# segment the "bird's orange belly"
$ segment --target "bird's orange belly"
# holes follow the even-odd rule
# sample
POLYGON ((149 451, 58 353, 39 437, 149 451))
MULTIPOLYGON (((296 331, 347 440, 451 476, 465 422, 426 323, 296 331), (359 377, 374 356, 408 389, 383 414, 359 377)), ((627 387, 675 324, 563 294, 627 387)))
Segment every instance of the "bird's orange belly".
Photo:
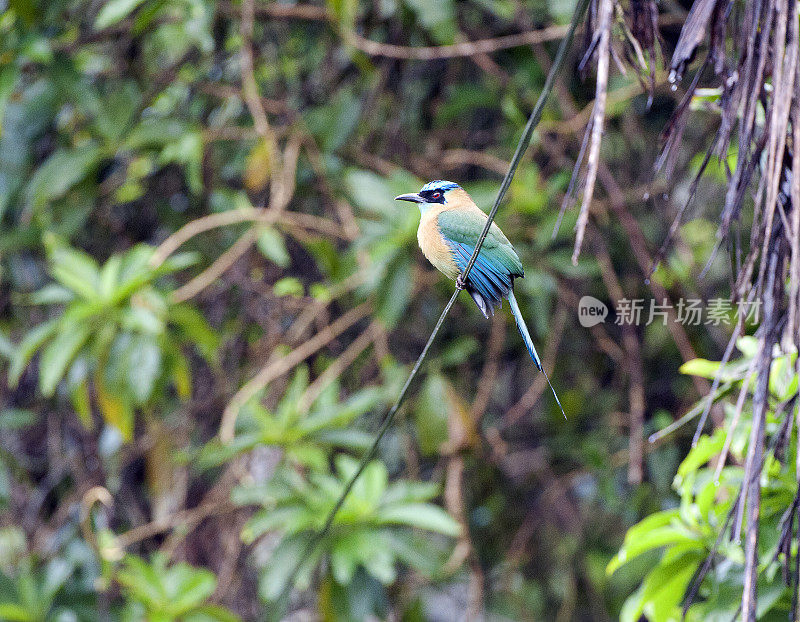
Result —
POLYGON ((426 215, 421 218, 418 233, 418 243, 423 253, 430 263, 450 279, 455 279, 460 272, 454 260, 452 251, 444 240, 438 228, 436 221, 437 214, 426 215))

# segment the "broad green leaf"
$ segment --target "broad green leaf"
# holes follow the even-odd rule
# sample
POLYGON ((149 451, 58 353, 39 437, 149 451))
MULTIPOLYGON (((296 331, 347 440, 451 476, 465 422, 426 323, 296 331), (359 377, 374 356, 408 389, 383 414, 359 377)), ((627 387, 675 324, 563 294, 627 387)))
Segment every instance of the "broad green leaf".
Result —
POLYGON ((662 563, 647 575, 640 589, 625 602, 620 617, 621 622, 636 622, 644 612, 649 620, 671 620, 673 612, 681 602, 687 586, 701 559, 700 555, 689 553, 675 559, 668 563, 662 563))
POLYGON ((91 333, 91 326, 84 324, 62 323, 59 332, 48 345, 44 348, 40 361, 39 385, 42 392, 47 398, 52 396, 59 381, 63 378, 68 366, 80 349, 86 342, 91 333))
POLYGON ((455 32, 455 13, 453 0, 404 0, 405 4, 415 13, 418 20, 421 25, 431 31, 439 44, 452 43, 455 32))
MULTIPOLYGON (((296 561, 305 549, 307 536, 296 536, 282 540, 272 552, 267 566, 261 574, 259 581, 259 594, 262 599, 269 601, 275 600, 280 594, 289 580, 289 574, 296 561)), ((315 556, 311 555, 307 563, 316 564, 315 556)))
POLYGON ((63 285, 87 300, 96 300, 100 294, 101 288, 101 274, 97 263, 87 253, 74 249, 61 246, 55 248, 51 253, 48 260, 51 275, 63 285))
POLYGON ((737 339, 736 346, 741 351, 745 358, 751 359, 757 354, 759 346, 758 340, 755 337, 747 335, 749 336, 743 336, 737 339))
POLYGON ((382 498, 382 503, 387 506, 395 504, 412 503, 418 503, 431 500, 439 494, 441 488, 438 484, 431 482, 400 480, 391 484, 385 493, 382 498))
POLYGON ((163 165, 173 162, 184 166, 186 181, 189 188, 193 194, 199 194, 203 189, 201 169, 203 156, 203 137, 199 130, 192 129, 179 136, 176 141, 168 143, 163 148, 158 161, 163 165))
POLYGON ((461 535, 461 528, 458 522, 454 519, 443 509, 435 505, 423 503, 415 503, 381 508, 378 515, 378 521, 382 524, 401 524, 431 531, 454 537, 461 535))
POLYGON ((50 602, 58 591, 63 587, 72 573, 73 567, 66 559, 55 557, 46 565, 42 586, 41 596, 46 602, 50 602))
POLYGON ((74 299, 75 295, 73 291, 55 283, 51 283, 31 295, 27 301, 34 305, 41 305, 64 304, 69 302, 74 299))
POLYGON ((100 147, 94 144, 90 144, 70 150, 62 149, 56 151, 39 167, 28 185, 26 193, 27 201, 36 212, 51 200, 62 197, 73 186, 84 179, 93 168, 98 165, 102 156, 100 147))
POLYGON ((15 388, 26 366, 35 353, 52 335, 58 327, 60 322, 60 318, 54 318, 37 326, 26 334, 22 341, 16 349, 12 358, 8 374, 8 382, 10 387, 15 388))
POLYGON ((143 0, 107 0, 99 12, 95 20, 94 26, 96 30, 101 30, 118 22, 125 18, 141 4, 145 1, 143 0))
POLYGON ((391 548, 396 557, 409 566, 430 577, 434 577, 443 573, 445 562, 451 553, 451 542, 438 542, 430 537, 430 534, 424 532, 405 530, 389 529, 387 536, 387 547, 391 548))
POLYGON ((684 478, 690 473, 697 471, 698 468, 707 463, 710 459, 721 451, 725 441, 726 435, 726 430, 722 429, 717 429, 711 437, 705 435, 701 436, 696 446, 691 449, 679 467, 676 476, 678 478, 684 478))
MULTIPOLYGON (((122 82, 115 82, 115 87, 103 97, 102 104, 97 112, 95 126, 106 143, 117 144, 129 129, 136 114, 141 104, 141 94, 137 85, 131 80, 126 80, 122 82)), ((136 168, 141 167, 140 160, 134 160, 132 164, 133 170, 128 172, 130 181, 130 173, 137 173, 136 168)))
POLYGON ((273 287, 273 292, 276 297, 291 296, 301 298, 304 294, 304 289, 300 280, 294 277, 284 277, 276 282, 273 287))
POLYGON ((331 570, 334 578, 340 585, 349 585, 357 568, 359 560, 359 549, 348 541, 346 536, 339 539, 335 547, 331 553, 331 570))
POLYGON ((336 446, 358 452, 364 450, 370 446, 374 437, 365 431, 342 428, 343 429, 321 430, 314 434, 313 440, 317 443, 328 445, 336 446))
POLYGON ((247 522, 241 533, 242 540, 247 544, 254 542, 257 538, 270 531, 279 530, 294 532, 305 527, 309 517, 306 509, 299 506, 291 506, 258 510, 247 522))
POLYGON ((298 427, 306 433, 312 433, 326 428, 346 425, 359 416, 367 412, 379 403, 382 392, 378 389, 366 389, 354 395, 344 403, 314 411, 300 422, 298 427))
POLYGON ((128 387, 137 404, 144 404, 150 398, 157 380, 161 373, 162 357, 161 350, 156 340, 148 335, 135 335, 130 340, 124 355, 127 375, 128 387))
POLYGON ((353 497, 358 498, 376 506, 386 489, 388 484, 388 473, 384 464, 379 461, 372 461, 364 470, 359 478, 353 486, 351 493, 353 497))
POLYGON ((479 351, 480 347, 479 343, 474 337, 468 336, 461 336, 453 340, 444 347, 439 357, 440 364, 444 367, 459 365, 468 361, 470 356, 479 351))
MULTIPOLYGON (((150 336, 157 336, 163 334, 165 329, 165 322, 159 314, 159 309, 154 309, 142 304, 131 304, 128 308, 124 309, 121 315, 120 326, 123 330, 133 333, 137 333, 150 336)), ((137 299, 137 303, 141 301, 137 299)))
POLYGON ((684 527, 675 525, 656 527, 643 533, 636 539, 630 537, 630 532, 626 535, 625 542, 620 550, 609 563, 606 570, 609 575, 615 572, 619 567, 642 554, 653 549, 668 545, 696 543, 697 549, 702 549, 704 545, 699 536, 695 536, 684 527))
POLYGON ((720 362, 711 361, 704 359, 693 359, 683 364, 679 369, 680 373, 690 375, 698 376, 710 379, 715 379, 720 367, 720 362))
MULTIPOLYGON (((200 261, 201 255, 195 252, 180 252, 172 255, 165 260, 159 267, 154 270, 155 274, 159 276, 183 270, 196 264, 200 261)), ((145 246, 152 254, 153 250, 145 246)))
MULTIPOLYGON (((352 169, 345 175, 345 181, 350 195, 356 205, 360 208, 375 215, 386 216, 390 218, 393 212, 399 209, 404 209, 393 199, 398 193, 393 193, 386 178, 374 173, 359 169, 352 169)), ((406 192, 416 191, 419 185, 415 183, 415 187, 406 190, 406 192)))
POLYGON ((275 228, 269 227, 260 232, 256 242, 258 248, 263 255, 277 265, 283 268, 289 267, 290 261, 290 257, 287 251, 283 237, 275 228))
POLYGON ((300 464, 307 468, 319 471, 326 469, 328 465, 329 452, 326 447, 320 446, 324 443, 315 438, 310 442, 306 443, 302 442, 294 442, 284 445, 286 449, 285 456, 288 462, 300 464))
MULTIPOLYGON (((680 517, 680 512, 677 508, 658 512, 648 516, 627 530, 623 544, 625 546, 638 540, 646 538, 648 533, 656 529, 670 525, 680 517)), ((608 574, 612 574, 613 570, 607 570, 608 574)))
POLYGON ((201 604, 212 595, 216 587, 216 576, 210 570, 192 567, 184 563, 179 563, 169 571, 173 574, 178 571, 182 571, 185 575, 182 580, 176 583, 177 590, 170 600, 170 610, 177 615, 181 615, 201 604))
POLYGON ((105 301, 111 299, 117 285, 121 268, 122 258, 120 255, 112 255, 100 270, 100 294, 105 301))
POLYGON ((397 580, 397 570, 395 566, 395 557, 389 549, 382 545, 382 542, 379 542, 371 548, 365 550, 367 556, 364 561, 364 565, 367 571, 374 577, 387 586, 397 580))
POLYGON ((146 148, 161 147, 176 140, 190 128, 182 120, 159 118, 145 118, 129 132, 124 141, 123 146, 133 151, 146 148))
MULTIPOLYGON (((158 572, 154 566, 133 555, 128 555, 125 559, 125 565, 116 575, 116 580, 122 585, 128 588, 134 595, 146 605, 154 609, 159 608, 167 604, 167 597, 158 572)), ((164 573, 163 566, 157 569, 164 573)))
POLYGON ((184 333, 186 337, 200 352, 208 360, 212 360, 219 347, 220 338, 202 314, 192 305, 185 303, 173 305, 169 308, 169 321, 174 324, 184 333))

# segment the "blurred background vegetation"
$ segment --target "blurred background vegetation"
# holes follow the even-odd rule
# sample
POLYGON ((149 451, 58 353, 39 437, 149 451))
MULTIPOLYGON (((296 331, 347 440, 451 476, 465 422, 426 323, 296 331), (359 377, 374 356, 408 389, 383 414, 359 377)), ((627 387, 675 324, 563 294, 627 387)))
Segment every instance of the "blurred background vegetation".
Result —
MULTIPOLYGON (((296 561, 357 464, 452 290, 416 249, 417 209, 392 200, 434 178, 457 180, 488 209, 575 6, 571 0, 329 0, 327 4, 209 0, 0 0, 0 495, 0 620, 251 620, 285 615, 276 602, 296 561)), ((725 167, 713 160, 686 221, 653 279, 645 279, 676 211, 685 201, 718 117, 713 93, 696 97, 668 185, 653 173, 660 135, 682 94, 671 89, 664 68, 691 2, 663 2, 650 98, 647 73, 611 71, 598 182, 582 255, 576 266, 570 260, 578 209, 569 209, 553 234, 595 96, 591 71, 576 70, 587 44, 575 46, 497 219, 526 266, 516 293, 569 418, 563 419, 505 312, 487 322, 464 295, 454 308, 402 413, 315 554, 303 562, 288 605, 295 619, 498 620, 672 620, 733 499, 717 494, 708 460, 722 451, 727 434, 713 431, 689 455, 691 429, 648 443, 646 437, 690 410, 707 393, 719 365, 701 361, 679 374, 680 365, 699 357, 719 360, 736 321, 732 312, 713 326, 646 320, 650 301, 725 298, 730 294, 728 259, 719 253, 702 279, 725 193, 725 167), (578 301, 590 294, 613 308, 607 321, 587 329, 578 324, 578 301), (615 325, 613 307, 623 298, 647 300, 641 326, 615 325)), ((731 544, 728 565, 705 583, 692 619, 734 614, 741 589, 741 550, 731 544)), ((718 426, 732 409, 724 400, 745 382, 754 347, 744 340, 711 417, 718 426)), ((791 599, 774 564, 765 569, 763 611, 785 616, 791 599)), ((794 495, 794 475, 776 466, 771 530, 794 495)), ((747 430, 733 440, 721 485, 735 490, 747 430)), ((789 357, 772 391, 784 402, 798 392, 789 357)), ((621 41, 630 7, 623 2, 614 18, 614 41, 621 41)))

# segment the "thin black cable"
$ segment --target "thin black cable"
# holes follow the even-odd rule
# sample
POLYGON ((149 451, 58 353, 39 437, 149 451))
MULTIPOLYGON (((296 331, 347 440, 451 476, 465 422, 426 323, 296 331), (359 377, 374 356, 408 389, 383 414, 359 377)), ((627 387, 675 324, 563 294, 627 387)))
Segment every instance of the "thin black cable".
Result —
POLYGON ((395 402, 386 415, 370 448, 362 459, 356 471, 346 484, 340 496, 328 515, 322 528, 313 535, 295 564, 277 602, 285 601, 300 569, 321 540, 327 535, 338 513, 355 483, 369 462, 375 455, 380 442, 390 426, 423 362, 445 319, 461 290, 475 262, 502 201, 510 185, 521 159, 530 143, 534 129, 540 120, 545 103, 553 87, 555 78, 562 65, 574 37, 575 30, 586 11, 590 0, 579 0, 568 29, 560 44, 540 95, 529 118, 497 195, 484 227, 469 261, 456 284, 456 288, 440 316, 434 328, 401 390, 395 402))

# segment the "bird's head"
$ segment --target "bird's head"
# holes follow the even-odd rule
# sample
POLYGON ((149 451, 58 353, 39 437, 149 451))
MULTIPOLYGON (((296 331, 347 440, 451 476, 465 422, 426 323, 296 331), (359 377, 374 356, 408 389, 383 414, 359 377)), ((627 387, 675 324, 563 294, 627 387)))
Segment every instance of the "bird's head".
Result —
POLYGON ((425 184, 418 193, 410 193, 397 196, 395 200, 407 201, 417 203, 421 211, 425 211, 430 208, 438 205, 442 205, 452 202, 462 194, 466 196, 466 194, 460 186, 453 182, 440 180, 436 180, 425 184))

